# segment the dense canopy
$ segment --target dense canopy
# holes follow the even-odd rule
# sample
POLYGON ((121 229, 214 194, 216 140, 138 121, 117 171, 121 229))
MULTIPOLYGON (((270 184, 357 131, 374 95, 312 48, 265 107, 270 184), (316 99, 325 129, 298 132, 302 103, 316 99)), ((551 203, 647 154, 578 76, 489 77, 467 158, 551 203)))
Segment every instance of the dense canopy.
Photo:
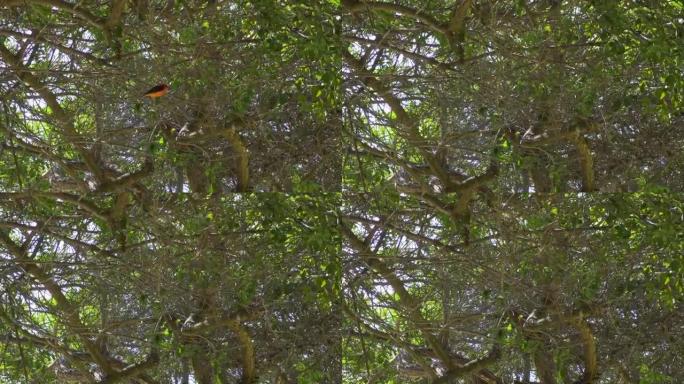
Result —
POLYGON ((684 3, 680 0, 252 0, 91 0, 0 0, 0 383, 277 383, 414 383, 523 384, 676 383, 684 374, 684 154, 684 3), (167 84, 169 92, 144 98, 149 88, 167 84))

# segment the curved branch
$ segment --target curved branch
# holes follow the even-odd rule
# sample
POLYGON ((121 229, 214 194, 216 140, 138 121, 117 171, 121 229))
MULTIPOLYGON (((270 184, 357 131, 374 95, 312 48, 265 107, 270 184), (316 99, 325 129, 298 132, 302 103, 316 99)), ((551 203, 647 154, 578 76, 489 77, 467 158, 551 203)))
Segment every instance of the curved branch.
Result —
POLYGON ((415 346, 409 343, 397 338, 390 334, 379 330, 369 324, 358 314, 351 309, 343 298, 341 301, 341 307, 344 313, 352 319, 358 324, 364 327, 368 335, 379 340, 390 341, 408 352, 414 361, 422 368, 426 375, 434 379, 438 377, 434 369, 423 356, 414 350, 415 346))
POLYGON ((241 384, 251 384, 256 382, 256 355, 254 345, 248 331, 244 327, 241 322, 254 319, 263 311, 259 308, 252 308, 250 309, 242 309, 236 312, 226 316, 218 318, 206 318, 202 321, 192 325, 179 327, 177 323, 177 319, 171 315, 166 315, 166 323, 176 332, 183 337, 189 337, 218 328, 225 326, 232 330, 236 335, 242 347, 242 360, 243 368, 241 384))
POLYGON ((128 173, 118 176, 116 179, 103 183, 97 188, 97 192, 109 192, 123 190, 133 185, 153 172, 154 168, 152 159, 149 156, 144 163, 143 166, 138 172, 128 173))
POLYGON ((372 40, 365 38, 354 36, 343 36, 343 38, 350 41, 354 41, 359 43, 368 44, 377 48, 379 47, 393 50, 402 55, 417 61, 420 61, 440 68, 444 70, 455 72, 456 71, 455 67, 456 63, 450 64, 441 62, 435 58, 426 56, 391 45, 381 40, 372 40))
POLYGON ((98 246, 82 241, 75 239, 69 237, 47 229, 45 225, 30 225, 4 221, 0 221, 0 228, 14 228, 26 231, 31 231, 49 236, 72 246, 75 248, 83 248, 95 253, 100 254, 106 257, 114 257, 113 253, 108 250, 99 248, 98 246))
POLYGON ((106 222, 110 222, 110 217, 105 213, 104 213, 93 203, 85 199, 80 196, 63 192, 53 192, 31 191, 25 192, 14 192, 0 193, 0 199, 31 199, 35 197, 44 197, 57 199, 71 203, 77 206, 97 218, 106 222))

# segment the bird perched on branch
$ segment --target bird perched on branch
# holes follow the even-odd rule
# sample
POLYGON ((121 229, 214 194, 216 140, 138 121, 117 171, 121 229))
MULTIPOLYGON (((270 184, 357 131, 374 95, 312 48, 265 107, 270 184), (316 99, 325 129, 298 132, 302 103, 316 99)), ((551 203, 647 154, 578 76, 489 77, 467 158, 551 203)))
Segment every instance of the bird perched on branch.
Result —
POLYGON ((165 95, 169 92, 170 88, 167 84, 159 84, 150 89, 142 96, 147 97, 148 97, 152 99, 161 97, 165 95))

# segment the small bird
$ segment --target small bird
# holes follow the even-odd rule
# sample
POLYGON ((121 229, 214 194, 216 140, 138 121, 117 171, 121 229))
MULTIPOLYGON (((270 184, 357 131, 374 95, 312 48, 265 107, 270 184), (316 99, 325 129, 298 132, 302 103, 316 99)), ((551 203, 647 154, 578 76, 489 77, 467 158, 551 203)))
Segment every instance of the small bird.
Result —
POLYGON ((169 92, 170 88, 167 84, 159 84, 148 90, 143 96, 144 97, 148 97, 152 99, 161 97, 165 95, 169 92))

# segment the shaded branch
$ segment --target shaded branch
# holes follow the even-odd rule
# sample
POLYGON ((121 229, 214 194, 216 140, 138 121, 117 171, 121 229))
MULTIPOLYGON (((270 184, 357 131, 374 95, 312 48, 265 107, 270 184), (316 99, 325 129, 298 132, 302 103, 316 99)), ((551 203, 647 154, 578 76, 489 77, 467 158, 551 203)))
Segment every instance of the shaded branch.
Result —
POLYGON ((581 177, 582 177, 582 192, 591 192, 596 190, 595 177, 595 173, 593 167, 593 156, 587 140, 584 136, 584 132, 591 132, 597 129, 597 124, 593 123, 589 123, 585 128, 575 127, 551 135, 545 134, 541 134, 527 138, 523 135, 519 143, 514 136, 509 135, 509 139, 514 146, 519 146, 523 148, 536 148, 543 145, 553 144, 564 141, 574 144, 578 152, 581 177))
POLYGON ((381 40, 372 40, 355 36, 344 36, 344 39, 373 46, 377 48, 385 48, 393 50, 402 55, 417 61, 425 62, 426 63, 448 71, 456 71, 454 66, 457 64, 444 63, 432 57, 426 56, 413 52, 388 44, 381 40))
POLYGON ((448 252, 451 253, 462 254, 463 250, 456 246, 444 243, 437 239, 433 239, 429 237, 406 230, 390 223, 382 218, 375 220, 370 219, 358 216, 350 216, 348 215, 344 217, 349 220, 353 220, 367 224, 378 226, 396 232, 401 235, 418 243, 426 243, 448 252))
POLYGON ((202 321, 188 326, 178 326, 179 319, 168 313, 165 317, 166 322, 180 337, 185 338, 201 334, 218 328, 227 327, 235 333, 242 347, 242 360, 243 368, 241 384, 251 384, 255 382, 257 377, 256 372, 256 355, 255 348, 249 333, 241 323, 245 321, 256 319, 262 312, 262 308, 247 308, 235 312, 229 315, 218 318, 206 318, 202 321))
POLYGON ((446 28, 449 34, 457 36, 464 33, 465 27, 465 19, 468 12, 472 4, 472 0, 460 0, 454 8, 451 16, 446 28))
POLYGON ((388 333, 383 332, 368 324, 355 312, 350 308, 344 299, 340 301, 343 312, 357 323, 365 328, 368 335, 382 341, 390 341, 408 352, 417 364, 418 363, 426 374, 435 380, 438 377, 433 367, 428 363, 426 359, 414 350, 415 346, 411 344, 399 339, 388 333))
POLYGON ((596 190, 595 181, 595 176, 593 166, 593 157, 586 138, 578 132, 574 138, 574 143, 577 149, 579 156, 580 169, 582 180, 582 192, 592 192, 596 190))
POLYGON ((0 224, 0 228, 15 228, 27 231, 31 231, 49 236, 70 245, 76 249, 81 248, 86 249, 95 253, 103 255, 107 257, 114 257, 114 255, 108 250, 97 247, 99 246, 75 239, 69 237, 46 229, 44 225, 29 225, 12 222, 6 222, 2 221, 0 224))
MULTIPOLYGON (((207 318, 200 322, 193 324, 189 327, 185 327, 182 329, 177 329, 182 333, 195 333, 193 334, 201 333, 231 325, 236 322, 240 323, 244 321, 255 320, 262 313, 262 309, 251 309, 253 310, 243 309, 229 315, 217 318, 207 318)), ((173 323, 176 319, 170 317, 166 320, 173 323)))
POLYGON ((465 40, 465 19, 473 0, 460 0, 460 2, 454 9, 446 28, 446 32, 447 38, 452 48, 456 50, 460 61, 463 62, 465 58, 465 54, 463 45, 465 40))

